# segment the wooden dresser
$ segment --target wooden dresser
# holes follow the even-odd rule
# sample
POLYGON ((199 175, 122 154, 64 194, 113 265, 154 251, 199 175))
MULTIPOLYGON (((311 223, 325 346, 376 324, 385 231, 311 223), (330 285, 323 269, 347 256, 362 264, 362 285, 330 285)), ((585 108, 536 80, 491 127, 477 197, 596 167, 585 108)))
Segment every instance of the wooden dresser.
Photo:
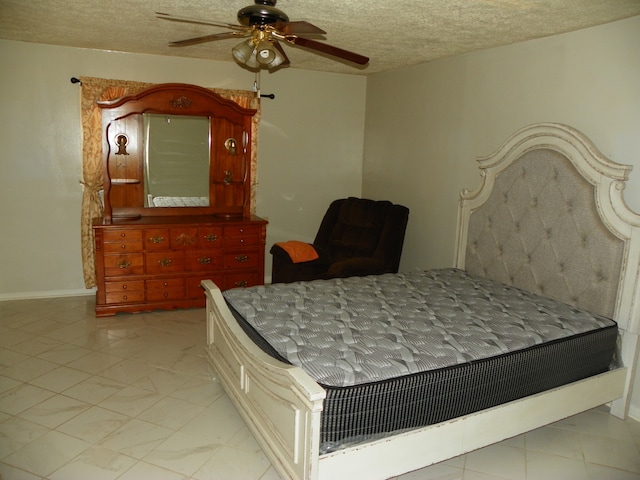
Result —
POLYGON ((255 109, 246 108, 207 89, 188 84, 161 84, 118 99, 97 102, 102 115, 104 215, 93 222, 97 292, 95 312, 98 317, 117 313, 205 306, 205 297, 199 283, 204 279, 211 279, 222 289, 255 285, 264 283, 264 268, 266 221, 252 214, 252 190, 254 170, 252 163, 255 109))
POLYGON ((199 282, 209 278, 224 289, 262 284, 264 280, 264 262, 266 221, 257 217, 246 220, 217 218, 212 216, 194 216, 190 217, 150 217, 104 224, 99 220, 93 224, 96 242, 96 271, 98 282, 96 316, 112 315, 118 312, 135 312, 159 308, 166 309, 205 306, 205 297, 199 282))

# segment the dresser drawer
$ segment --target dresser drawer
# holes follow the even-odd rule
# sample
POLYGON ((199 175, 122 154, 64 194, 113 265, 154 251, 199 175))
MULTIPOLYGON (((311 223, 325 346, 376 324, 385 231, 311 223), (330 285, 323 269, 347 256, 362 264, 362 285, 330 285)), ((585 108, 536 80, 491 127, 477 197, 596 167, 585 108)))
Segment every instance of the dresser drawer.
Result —
POLYGON ((105 229, 103 234, 104 242, 142 242, 142 230, 117 229, 105 229))
POLYGON ((260 228, 257 226, 239 226, 225 227, 224 232, 224 247, 238 247, 258 244, 260 239, 260 228))
POLYGON ((144 291, 144 281, 125 281, 121 282, 105 282, 105 291, 107 294, 112 293, 121 293, 136 292, 140 292, 144 291))
POLYGON ((132 252, 137 252, 142 251, 143 246, 142 237, 142 232, 139 230, 108 230, 104 232, 103 241, 103 248, 105 253, 132 252))
POLYGON ((144 258, 142 253, 124 253, 122 254, 108 254, 104 255, 104 268, 105 276, 108 277, 128 275, 135 275, 144 273, 144 258))
POLYGON ((180 272, 184 270, 184 252, 166 251, 162 252, 153 252, 145 254, 146 266, 146 274, 156 274, 180 272))
POLYGON ((232 248, 236 247, 251 246, 259 244, 259 235, 250 235, 248 234, 244 236, 224 237, 224 246, 232 248))
POLYGON ((169 299, 179 299, 185 297, 185 284, 184 279, 180 278, 175 279, 151 280, 146 281, 147 293, 147 300, 153 300, 153 301, 169 299))
POLYGON ((172 228, 170 231, 170 244, 172 249, 189 249, 198 247, 198 228, 172 228))
POLYGON ((144 229, 144 243, 146 251, 161 250, 168 250, 170 247, 169 233, 169 229, 144 229))
POLYGON ((118 292, 106 293, 106 301, 108 304, 117 303, 133 303, 144 302, 145 298, 145 294, 144 290, 137 291, 127 291, 118 292))
POLYGON ((253 268, 257 268, 259 264, 259 257, 258 253, 254 250, 249 250, 247 251, 240 251, 232 253, 228 253, 224 255, 224 269, 253 268))
POLYGON ((103 249, 105 253, 110 254, 108 253, 142 252, 142 241, 129 242, 109 243, 105 242, 103 245, 103 249))
POLYGON ((244 287, 248 287, 262 284, 262 281, 259 281, 258 272, 254 271, 249 271, 241 273, 225 275, 224 282, 224 290, 233 288, 244 287))
POLYGON ((225 237, 232 236, 257 235, 258 235, 260 231, 260 227, 255 225, 239 225, 237 226, 228 226, 224 227, 224 233, 225 237))
POLYGON ((190 251, 186 252, 185 265, 187 271, 204 271, 221 269, 223 264, 223 256, 221 250, 203 250, 201 251, 190 251))

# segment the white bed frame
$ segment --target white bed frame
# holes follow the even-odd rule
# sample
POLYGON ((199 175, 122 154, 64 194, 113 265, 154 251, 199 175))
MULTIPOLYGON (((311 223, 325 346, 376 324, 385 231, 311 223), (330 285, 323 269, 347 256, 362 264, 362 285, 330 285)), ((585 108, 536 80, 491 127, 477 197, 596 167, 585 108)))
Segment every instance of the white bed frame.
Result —
POLYGON ((277 471, 283 478, 313 480, 386 479, 448 459, 610 402, 611 413, 621 418, 626 417, 638 360, 640 312, 640 286, 638 267, 640 263, 640 217, 626 207, 621 195, 631 167, 613 163, 604 157, 585 136, 567 126, 556 124, 536 124, 518 131, 493 155, 478 159, 482 177, 482 185, 474 192, 465 191, 461 193, 455 265, 464 269, 469 219, 472 212, 479 208, 488 197, 497 175, 525 153, 535 149, 550 149, 562 153, 594 187, 594 198, 602 221, 613 234, 624 243, 624 257, 613 317, 618 323, 621 336, 619 352, 619 368, 593 377, 469 415, 319 456, 320 418, 326 392, 299 368, 279 362, 261 351, 242 330, 227 307, 220 291, 212 281, 203 281, 207 298, 207 354, 218 379, 277 471))

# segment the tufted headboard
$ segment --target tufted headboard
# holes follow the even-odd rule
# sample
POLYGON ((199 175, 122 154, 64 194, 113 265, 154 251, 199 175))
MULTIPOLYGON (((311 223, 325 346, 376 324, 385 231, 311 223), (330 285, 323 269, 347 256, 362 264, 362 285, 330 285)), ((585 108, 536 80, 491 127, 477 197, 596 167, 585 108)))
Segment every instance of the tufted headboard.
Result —
POLYGON ((640 217, 629 210, 621 196, 632 167, 614 163, 603 156, 583 134, 565 125, 545 123, 528 126, 515 133, 494 154, 478 159, 482 182, 476 191, 463 191, 460 199, 455 263, 458 268, 555 299, 617 320, 623 329, 638 332, 640 310, 639 305, 640 217))
POLYGON ((554 150, 542 148, 526 152, 496 177, 493 190, 482 207, 474 211, 470 217, 466 253, 466 271, 483 276, 552 298, 613 318, 625 243, 609 231, 600 219, 594 200, 593 185, 583 178, 566 157, 554 150))

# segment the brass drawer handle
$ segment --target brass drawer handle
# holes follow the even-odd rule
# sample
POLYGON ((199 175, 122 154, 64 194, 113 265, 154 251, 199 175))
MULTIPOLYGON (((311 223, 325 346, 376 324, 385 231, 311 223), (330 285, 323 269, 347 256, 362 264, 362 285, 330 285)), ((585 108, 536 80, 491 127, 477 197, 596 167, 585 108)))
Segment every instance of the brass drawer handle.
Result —
POLYGON ((164 242, 165 240, 166 239, 162 236, 155 236, 149 238, 149 241, 154 244, 159 244, 164 242))
POLYGON ((243 280, 235 282, 235 286, 238 287, 245 287, 247 286, 249 282, 245 280, 243 280))
POLYGON ((125 269, 130 267, 132 263, 124 259, 122 260, 116 264, 117 267, 121 269, 125 269))
POLYGON ((207 242, 214 242, 218 240, 218 235, 214 234, 209 234, 211 235, 205 235, 204 238, 207 242))
POLYGON ((163 258, 157 261, 159 265, 164 267, 169 266, 172 264, 172 260, 168 258, 163 258))
POLYGON ((202 257, 197 259, 198 263, 202 265, 207 265, 211 264, 212 259, 209 257, 202 257))
POLYGON ((237 262, 242 263, 246 262, 249 258, 247 255, 239 255, 235 257, 234 257, 237 262))

